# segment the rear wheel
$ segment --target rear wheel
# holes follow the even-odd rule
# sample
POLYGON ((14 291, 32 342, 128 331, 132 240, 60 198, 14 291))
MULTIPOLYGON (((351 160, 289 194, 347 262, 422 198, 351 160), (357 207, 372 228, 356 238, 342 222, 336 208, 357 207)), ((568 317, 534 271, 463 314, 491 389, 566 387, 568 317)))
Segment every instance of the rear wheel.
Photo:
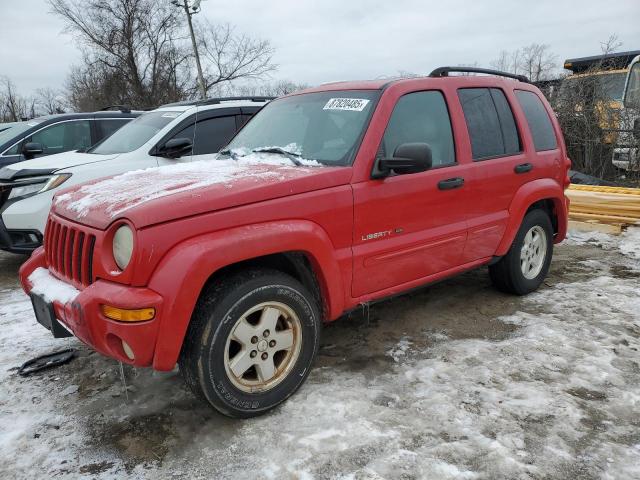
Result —
POLYGON ((508 253, 494 265, 489 266, 490 277, 494 285, 501 291, 521 295, 529 293, 537 289, 546 277, 550 266, 553 252, 553 235, 552 225, 548 215, 544 210, 536 209, 527 213, 508 253))
POLYGON ((253 270, 234 275, 221 284, 212 285, 204 292, 196 308, 181 354, 179 365, 187 384, 200 396, 225 415, 244 418, 259 415, 271 409, 292 395, 307 377, 319 346, 320 316, 312 295, 298 282, 290 276, 272 270, 253 270))

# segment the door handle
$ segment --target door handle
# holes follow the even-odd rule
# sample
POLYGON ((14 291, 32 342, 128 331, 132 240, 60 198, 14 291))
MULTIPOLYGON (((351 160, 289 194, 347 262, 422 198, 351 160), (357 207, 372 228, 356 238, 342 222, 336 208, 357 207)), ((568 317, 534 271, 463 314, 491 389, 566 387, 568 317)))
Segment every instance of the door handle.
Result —
POLYGON ((532 170, 534 166, 530 163, 524 163, 517 165, 514 169, 515 173, 518 174, 526 173, 532 170))
POLYGON ((438 184, 438 189, 443 190, 448 190, 462 187, 464 183, 464 178, 458 177, 454 177, 456 178, 452 178, 440 181, 438 184))

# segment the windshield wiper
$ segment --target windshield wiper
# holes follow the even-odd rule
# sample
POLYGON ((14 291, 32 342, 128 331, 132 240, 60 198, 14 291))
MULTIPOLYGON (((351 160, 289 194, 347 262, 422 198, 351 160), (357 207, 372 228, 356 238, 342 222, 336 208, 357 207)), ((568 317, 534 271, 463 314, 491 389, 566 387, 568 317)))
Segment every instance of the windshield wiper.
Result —
POLYGON ((281 147, 260 147, 252 150, 253 153, 268 153, 279 154, 287 157, 293 163, 297 166, 303 166, 303 163, 297 158, 302 156, 301 155, 287 150, 281 147))

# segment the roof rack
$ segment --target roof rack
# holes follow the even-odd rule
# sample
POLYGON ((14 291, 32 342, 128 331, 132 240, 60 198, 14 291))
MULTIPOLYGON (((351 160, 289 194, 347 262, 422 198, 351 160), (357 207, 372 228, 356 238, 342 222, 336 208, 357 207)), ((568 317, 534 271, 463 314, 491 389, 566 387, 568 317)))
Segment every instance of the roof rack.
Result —
POLYGON ((131 107, 130 107, 126 105, 110 105, 98 110, 101 111, 106 111, 114 109, 117 110, 121 111, 123 113, 131 113, 131 107))
POLYGON ((256 102, 266 102, 274 99, 276 97, 268 96, 239 96, 235 97, 227 97, 215 98, 200 100, 195 103, 198 105, 207 105, 218 104, 224 101, 243 101, 241 100, 256 102))
POLYGON ((530 83, 529 79, 523 75, 519 75, 501 71, 475 67, 451 67, 447 66, 437 68, 428 75, 431 77, 447 77, 450 72, 471 73, 479 73, 506 77, 515 79, 522 82, 530 83))
POLYGON ((184 106, 191 105, 196 106, 209 105, 213 105, 228 101, 241 101, 262 102, 266 102, 274 99, 277 97, 265 96, 237 96, 235 97, 222 97, 212 98, 197 100, 189 100, 171 103, 162 105, 162 107, 179 106, 184 106))

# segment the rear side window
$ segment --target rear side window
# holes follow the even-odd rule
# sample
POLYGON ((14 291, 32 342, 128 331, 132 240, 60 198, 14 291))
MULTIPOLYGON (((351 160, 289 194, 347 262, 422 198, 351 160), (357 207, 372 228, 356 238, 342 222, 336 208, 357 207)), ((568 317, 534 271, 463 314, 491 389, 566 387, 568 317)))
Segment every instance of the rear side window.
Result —
POLYGON ((534 143, 536 151, 552 150, 557 148, 557 142, 554 130, 546 109, 538 96, 532 92, 520 90, 516 90, 516 96, 525 115, 534 143))
POLYGON ((493 88, 490 91, 498 116, 501 128, 502 138, 504 143, 505 155, 509 155, 521 152, 521 145, 513 113, 505 96, 502 90, 493 88))
POLYGON ((432 151, 433 167, 455 164, 455 154, 452 130, 449 113, 442 93, 438 91, 428 91, 412 93, 405 95, 398 100, 384 135, 379 154, 384 157, 392 157, 398 146, 405 143, 428 143, 432 151))
POLYGON ((463 110, 472 146, 472 158, 476 160, 511 155, 521 151, 520 142, 513 114, 504 94, 501 90, 493 88, 469 88, 459 90, 458 94, 463 110))

